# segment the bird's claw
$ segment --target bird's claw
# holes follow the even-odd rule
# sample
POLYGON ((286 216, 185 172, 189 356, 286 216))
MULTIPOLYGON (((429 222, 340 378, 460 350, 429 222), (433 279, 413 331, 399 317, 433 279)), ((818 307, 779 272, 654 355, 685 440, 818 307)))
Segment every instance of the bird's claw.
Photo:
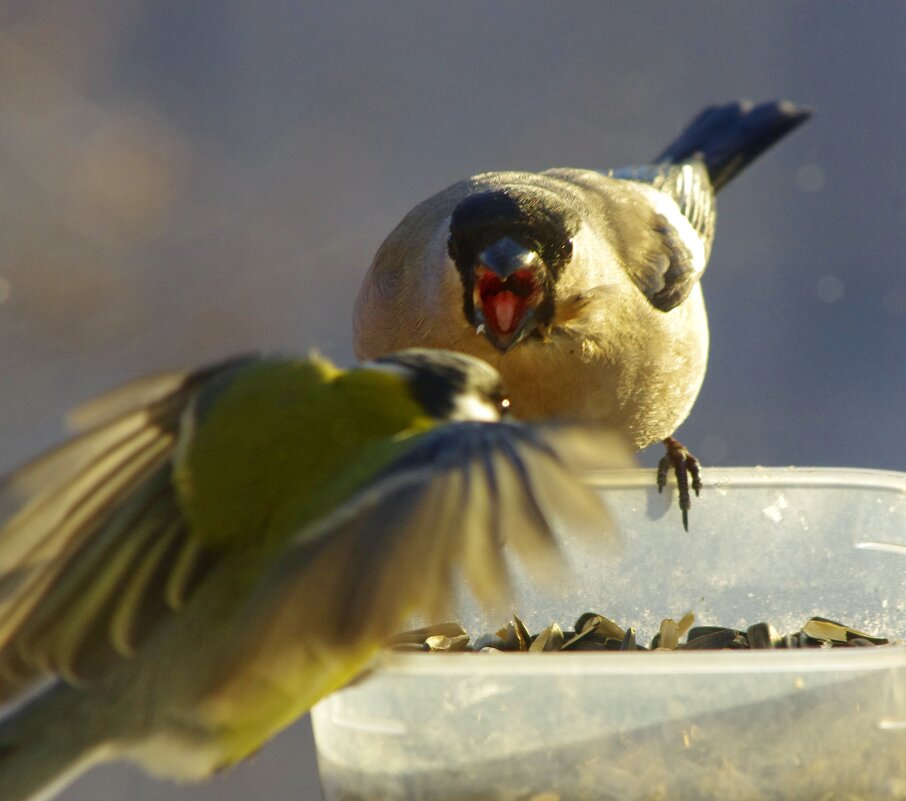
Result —
POLYGON ((657 486, 660 493, 666 485, 668 473, 671 469, 676 478, 679 495, 679 505, 681 510, 684 529, 688 532, 688 512, 691 507, 690 484, 697 497, 700 493, 702 486, 700 474, 700 466, 697 458, 675 439, 668 437, 663 441, 667 451, 664 457, 659 462, 657 473, 657 486))

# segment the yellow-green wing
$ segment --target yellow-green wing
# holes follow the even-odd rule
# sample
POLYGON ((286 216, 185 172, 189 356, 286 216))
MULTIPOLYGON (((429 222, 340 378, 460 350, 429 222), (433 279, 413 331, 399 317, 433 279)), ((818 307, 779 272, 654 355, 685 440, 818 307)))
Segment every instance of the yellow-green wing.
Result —
POLYGON ((94 671, 114 654, 130 655, 157 619, 180 606, 214 555, 189 537, 171 481, 172 464, 184 416, 201 388, 249 363, 251 359, 236 359, 193 373, 173 373, 139 381, 105 397, 81 415, 93 428, 0 481, 0 704, 43 677, 56 674, 74 683, 94 671))
POLYGON ((558 539, 565 529, 599 538, 602 546, 615 541, 614 528, 600 497, 583 481, 583 470, 592 467, 623 467, 631 462, 624 442, 604 431, 554 426, 532 427, 511 423, 465 422, 445 425, 419 436, 407 452, 332 515, 298 534, 268 581, 260 583, 257 601, 270 609, 268 631, 260 632, 260 641, 304 637, 309 652, 320 653, 321 664, 343 666, 342 653, 364 658, 412 614, 439 615, 449 599, 455 576, 462 575, 480 600, 491 605, 508 596, 508 571, 503 546, 529 566, 549 572, 558 554, 558 539))

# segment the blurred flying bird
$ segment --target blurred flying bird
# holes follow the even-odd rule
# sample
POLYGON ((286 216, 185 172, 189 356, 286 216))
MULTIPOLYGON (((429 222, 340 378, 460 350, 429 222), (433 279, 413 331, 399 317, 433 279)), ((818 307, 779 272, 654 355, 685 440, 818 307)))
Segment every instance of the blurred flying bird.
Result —
POLYGON ((409 350, 345 371, 325 360, 241 357, 197 371, 154 376, 100 398, 75 416, 84 433, 0 481, 0 706, 0 800, 47 799, 94 763, 125 757, 162 776, 196 780, 244 759, 324 696, 358 675, 383 643, 412 613, 439 614, 459 573, 486 604, 502 598, 508 586, 503 542, 530 567, 550 564, 560 530, 595 531, 604 543, 613 535, 599 497, 577 477, 596 451, 629 452, 603 431, 523 424, 500 419, 509 404, 497 371, 474 357, 441 351, 409 350))

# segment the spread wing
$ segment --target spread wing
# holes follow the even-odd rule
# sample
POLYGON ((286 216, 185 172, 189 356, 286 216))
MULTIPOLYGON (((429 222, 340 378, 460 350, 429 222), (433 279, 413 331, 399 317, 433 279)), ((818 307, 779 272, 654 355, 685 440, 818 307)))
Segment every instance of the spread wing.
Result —
MULTIPOLYGON (((353 646, 361 652, 375 647, 415 610, 428 614, 444 605, 457 571, 462 572, 480 599, 490 602, 507 594, 507 568, 502 543, 529 564, 548 564, 565 525, 597 532, 604 542, 613 535, 599 498, 579 480, 580 469, 622 459, 627 449, 607 436, 565 428, 456 422, 413 437, 401 456, 328 515, 301 529, 247 601, 247 611, 265 622, 256 642, 293 637, 334 660, 353 646)), ((217 565, 222 553, 193 539, 170 480, 174 458, 197 410, 247 362, 241 360, 192 374, 165 376, 157 392, 149 384, 132 395, 142 407, 131 409, 115 398, 104 399, 99 412, 83 414, 96 424, 93 429, 3 481, 0 492, 5 508, 18 510, 0 531, 0 703, 11 700, 43 679, 56 676, 75 684, 91 682, 119 659, 133 655, 144 639, 186 603, 203 577, 217 565)))
POLYGON ((508 595, 508 566, 503 546, 536 573, 549 579, 558 554, 558 540, 565 530, 595 536, 603 546, 615 542, 614 528, 600 497, 582 480, 582 471, 591 467, 625 466, 631 462, 624 442, 606 432, 557 426, 524 426, 520 424, 466 422, 445 425, 420 437, 416 444, 338 512, 303 533, 281 563, 277 575, 261 586, 262 602, 275 611, 271 625, 284 636, 304 609, 304 623, 311 647, 324 646, 327 653, 368 644, 375 646, 397 630, 413 612, 432 617, 443 613, 455 577, 463 576, 479 600, 487 604, 499 603, 508 595))
POLYGON ((138 381, 104 397, 78 414, 89 430, 0 481, 0 704, 50 674, 77 683, 115 655, 130 656, 157 622, 183 604, 215 555, 204 550, 190 537, 171 485, 170 472, 184 416, 201 387, 249 362, 239 358, 193 373, 172 373, 138 381))

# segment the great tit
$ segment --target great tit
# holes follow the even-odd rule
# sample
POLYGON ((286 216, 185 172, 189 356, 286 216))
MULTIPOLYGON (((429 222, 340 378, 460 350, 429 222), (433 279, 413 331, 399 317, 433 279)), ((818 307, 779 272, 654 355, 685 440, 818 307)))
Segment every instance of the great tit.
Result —
POLYGON ((361 287, 354 313, 355 349, 361 359, 412 346, 441 347, 474 354, 498 368, 510 389, 514 412, 525 420, 560 417, 601 422, 624 433, 639 449, 662 439, 668 451, 657 472, 661 488, 671 468, 677 475, 684 526, 689 506, 689 472, 696 494, 700 487, 697 461, 672 435, 690 411, 705 375, 709 335, 700 283, 714 239, 715 194, 756 157, 807 119, 812 112, 785 102, 735 103, 704 109, 668 148, 647 165, 614 170, 551 169, 543 172, 490 172, 462 180, 414 207, 380 246, 361 287))
POLYGON ((101 398, 75 417, 85 433, 10 475, 0 486, 0 701, 8 710, 0 723, 0 797, 5 801, 48 798, 92 764, 118 757, 136 761, 153 773, 184 780, 201 778, 244 759, 324 696, 357 676, 382 644, 412 613, 437 614, 459 574, 485 603, 500 598, 508 583, 503 541, 526 564, 549 563, 563 526, 612 536, 600 499, 577 475, 594 451, 619 445, 603 432, 526 425, 500 420, 509 402, 495 370, 474 357, 441 351, 409 350, 344 371, 324 359, 237 358, 197 371, 154 376, 101 398))

